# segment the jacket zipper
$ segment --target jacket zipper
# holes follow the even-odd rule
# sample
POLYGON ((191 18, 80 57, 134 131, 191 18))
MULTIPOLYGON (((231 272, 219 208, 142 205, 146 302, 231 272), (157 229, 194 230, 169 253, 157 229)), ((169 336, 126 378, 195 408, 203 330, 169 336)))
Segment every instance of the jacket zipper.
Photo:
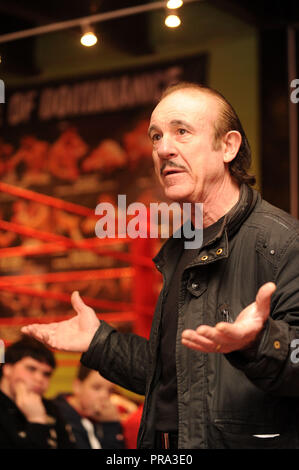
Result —
POLYGON ((232 323, 233 322, 230 315, 229 308, 227 307, 223 307, 220 312, 221 320, 228 323, 232 323))
MULTIPOLYGON (((143 444, 144 437, 146 430, 146 423, 148 412, 148 407, 149 397, 150 397, 152 393, 152 389, 156 371, 157 364, 157 360, 156 363, 149 385, 148 393, 146 393, 147 397, 147 409, 145 409, 145 418, 143 421, 143 428, 139 439, 138 440, 139 446, 140 444, 142 448, 142 442, 143 444)), ((161 294, 162 298, 161 297, 160 312, 160 316, 159 325, 157 333, 159 339, 159 335, 161 327, 161 322, 162 318, 161 317, 163 309, 163 307, 166 297, 167 293, 166 284, 166 278, 164 272, 161 271, 157 265, 158 270, 161 272, 163 279, 163 285, 161 294)))

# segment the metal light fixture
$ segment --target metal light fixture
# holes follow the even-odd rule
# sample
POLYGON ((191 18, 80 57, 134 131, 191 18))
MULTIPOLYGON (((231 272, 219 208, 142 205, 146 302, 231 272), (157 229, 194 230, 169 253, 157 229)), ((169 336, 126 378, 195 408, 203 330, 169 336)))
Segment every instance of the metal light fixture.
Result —
MULTIPOLYGON (((111 11, 79 18, 49 24, 11 33, 4 34, 0 34, 0 44, 9 42, 29 37, 33 37, 41 35, 69 29, 80 26, 84 22, 95 23, 107 21, 142 13, 161 9, 165 8, 165 2, 149 2, 148 4, 135 6, 111 11)), ((184 3, 190 3, 197 2, 200 0, 184 0, 184 3)))
POLYGON ((88 24, 84 25, 82 25, 82 31, 83 33, 80 40, 81 44, 85 46, 86 47, 90 47, 96 44, 98 40, 93 28, 88 24))
POLYGON ((166 6, 168 10, 171 10, 171 14, 168 15, 165 20, 165 25, 170 28, 175 28, 179 26, 180 26, 181 22, 180 18, 177 13, 176 10, 182 6, 184 1, 180 0, 168 0, 166 6))
POLYGON ((179 8, 183 5, 183 1, 181 0, 168 0, 167 3, 167 8, 170 9, 175 9, 179 8))
POLYGON ((165 24, 167 27, 174 28, 178 27, 181 23, 179 16, 172 14, 170 15, 168 15, 165 20, 165 24))

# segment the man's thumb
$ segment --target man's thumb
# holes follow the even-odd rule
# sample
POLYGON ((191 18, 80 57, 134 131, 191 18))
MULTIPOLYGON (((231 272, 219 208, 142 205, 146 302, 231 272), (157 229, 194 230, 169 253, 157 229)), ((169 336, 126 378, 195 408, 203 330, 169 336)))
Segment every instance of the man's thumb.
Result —
POLYGON ((71 296, 71 302, 74 309, 78 314, 85 313, 87 308, 89 308, 83 301, 78 291, 74 291, 71 296))
POLYGON ((275 290, 276 290, 276 286, 273 282, 269 282, 260 287, 260 288, 257 294, 256 299, 257 309, 262 313, 268 316, 268 315, 270 311, 271 297, 275 290))

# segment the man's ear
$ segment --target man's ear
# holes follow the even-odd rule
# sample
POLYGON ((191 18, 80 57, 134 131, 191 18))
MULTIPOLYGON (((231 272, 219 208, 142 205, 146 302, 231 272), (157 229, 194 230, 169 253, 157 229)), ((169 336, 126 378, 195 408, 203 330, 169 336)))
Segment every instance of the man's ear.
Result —
POLYGON ((75 378, 73 382, 73 391, 74 395, 76 395, 80 393, 81 387, 82 382, 79 379, 75 378))
POLYGON ((242 137, 240 133, 240 132, 233 130, 227 133, 223 138, 224 152, 223 159, 224 163, 228 163, 232 161, 236 156, 238 152, 242 142, 242 137))

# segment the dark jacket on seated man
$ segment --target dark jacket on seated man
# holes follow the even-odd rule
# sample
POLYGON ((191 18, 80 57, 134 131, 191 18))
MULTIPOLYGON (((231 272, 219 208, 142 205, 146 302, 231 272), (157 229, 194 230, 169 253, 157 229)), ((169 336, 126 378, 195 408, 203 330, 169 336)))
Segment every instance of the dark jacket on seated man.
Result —
POLYGON ((76 446, 80 449, 90 449, 94 448, 111 449, 124 449, 123 434, 121 423, 118 421, 104 422, 101 423, 82 416, 68 403, 67 396, 62 394, 55 399, 55 403, 63 416, 66 422, 70 424, 76 441, 76 446))
POLYGON ((77 376, 74 380, 72 394, 66 395, 60 395, 55 399, 55 403, 59 409, 66 422, 71 425, 74 434, 76 439, 77 446, 82 449, 124 449, 124 440, 120 414, 117 405, 113 402, 112 397, 114 386, 97 372, 87 368, 81 365, 78 370, 77 376))
POLYGON ((0 390, 0 449, 71 449, 77 446, 72 435, 71 426, 65 423, 60 416, 57 409, 51 401, 43 399, 43 403, 47 412, 49 419, 49 424, 44 424, 29 422, 24 415, 12 400, 2 392, 0 390))

